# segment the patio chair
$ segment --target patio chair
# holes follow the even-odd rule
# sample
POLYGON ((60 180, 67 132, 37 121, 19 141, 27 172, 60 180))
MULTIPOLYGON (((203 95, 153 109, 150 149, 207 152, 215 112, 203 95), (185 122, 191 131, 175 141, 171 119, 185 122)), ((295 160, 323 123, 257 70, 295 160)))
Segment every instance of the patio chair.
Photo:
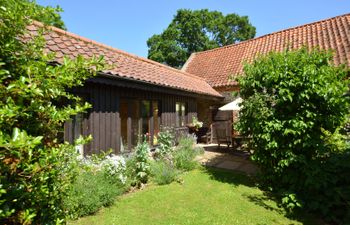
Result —
POLYGON ((229 148, 231 144, 232 140, 231 142, 231 136, 229 135, 227 135, 226 129, 222 128, 219 128, 215 129, 216 134, 216 138, 218 145, 219 149, 221 147, 219 146, 223 143, 227 145, 227 148, 229 148))
POLYGON ((213 140, 214 138, 217 142, 219 148, 220 148, 222 143, 227 144, 227 148, 229 148, 232 144, 232 123, 229 121, 222 121, 220 122, 216 122, 212 124, 212 135, 214 135, 213 140))
POLYGON ((199 128, 197 132, 196 133, 196 134, 198 138, 198 139, 197 143, 202 142, 207 143, 205 144, 209 144, 211 139, 211 129, 207 127, 202 127, 200 128, 199 128))

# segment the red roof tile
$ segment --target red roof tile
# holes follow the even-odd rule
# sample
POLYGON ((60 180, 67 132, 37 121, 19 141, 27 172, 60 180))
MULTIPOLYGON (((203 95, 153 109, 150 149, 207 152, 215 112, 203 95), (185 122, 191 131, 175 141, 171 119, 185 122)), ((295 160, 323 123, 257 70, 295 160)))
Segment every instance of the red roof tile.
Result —
POLYGON ((184 66, 182 70, 202 77, 206 79, 212 87, 219 87, 237 85, 235 81, 229 80, 229 76, 242 73, 243 65, 244 60, 251 61, 259 54, 265 54, 272 51, 283 51, 287 46, 294 49, 306 45, 310 47, 314 47, 318 46, 323 49, 331 49, 335 50, 334 59, 335 64, 344 64, 350 66, 350 13, 332 18, 284 30, 266 35, 239 43, 201 52, 193 53, 184 66))
MULTIPOLYGON (((142 58, 97 42, 88 39, 54 27, 49 27, 49 31, 44 36, 46 40, 46 50, 48 50, 56 53, 56 59, 59 63, 62 60, 64 55, 73 58, 79 54, 88 57, 103 55, 106 62, 114 66, 112 68, 102 72, 118 77, 132 79, 161 86, 178 89, 180 91, 184 91, 211 96, 222 97, 219 93, 212 88, 204 79, 197 76, 167 66, 148 59, 142 58)), ((36 34, 39 28, 43 26, 40 22, 35 22, 27 28, 32 34, 36 34)))

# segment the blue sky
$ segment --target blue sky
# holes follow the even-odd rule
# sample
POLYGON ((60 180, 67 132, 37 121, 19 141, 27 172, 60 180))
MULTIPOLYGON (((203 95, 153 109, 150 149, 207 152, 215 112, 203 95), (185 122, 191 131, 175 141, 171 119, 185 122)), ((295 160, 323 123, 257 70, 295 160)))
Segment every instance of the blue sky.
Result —
POLYGON ((225 14, 232 13, 249 16, 250 21, 257 29, 257 36, 259 36, 287 28, 343 14, 350 12, 350 0, 97 0, 37 0, 38 4, 55 6, 60 5, 64 10, 62 17, 69 31, 77 34, 114 47, 140 56, 147 57, 147 39, 153 35, 161 33, 168 25, 171 21, 177 10, 182 8, 191 9, 201 9, 218 10, 225 14))

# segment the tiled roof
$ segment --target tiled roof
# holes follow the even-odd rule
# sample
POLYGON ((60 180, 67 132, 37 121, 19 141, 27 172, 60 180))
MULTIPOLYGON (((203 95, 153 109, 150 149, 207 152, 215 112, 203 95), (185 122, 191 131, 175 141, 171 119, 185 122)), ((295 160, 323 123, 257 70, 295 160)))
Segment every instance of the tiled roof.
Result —
MULTIPOLYGON (((56 53, 56 59, 59 63, 63 59, 64 55, 73 58, 79 55, 86 57, 98 56, 103 55, 106 62, 113 65, 112 69, 109 69, 104 72, 117 77, 125 78, 166 87, 178 89, 180 91, 185 91, 205 95, 220 97, 222 96, 216 91, 202 78, 167 66, 148 59, 142 58, 97 42, 88 39, 66 31, 53 27, 49 27, 49 31, 44 36, 46 40, 46 50, 56 53)), ((32 34, 36 34, 39 28, 43 26, 40 22, 35 22, 27 28, 32 34)))
POLYGON ((184 66, 183 71, 201 76, 207 80, 212 87, 220 87, 237 85, 235 81, 229 80, 229 76, 242 73, 242 63, 246 60, 251 61, 259 54, 265 54, 272 51, 283 51, 286 47, 293 48, 299 48, 304 45, 311 47, 319 47, 323 49, 331 49, 335 50, 334 59, 335 64, 345 64, 350 66, 350 13, 332 18, 284 30, 266 35, 239 43, 201 52, 193 53, 184 66))

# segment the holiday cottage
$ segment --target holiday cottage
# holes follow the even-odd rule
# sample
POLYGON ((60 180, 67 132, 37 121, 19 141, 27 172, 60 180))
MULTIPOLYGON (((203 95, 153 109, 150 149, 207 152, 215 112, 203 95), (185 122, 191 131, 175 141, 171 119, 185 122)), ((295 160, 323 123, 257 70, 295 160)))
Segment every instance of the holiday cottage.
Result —
MULTIPOLYGON (((281 51, 287 48, 293 49, 305 46, 334 50, 334 63, 350 66, 350 13, 332 18, 280 31, 238 43, 202 52, 193 53, 181 70, 175 69, 148 59, 142 58, 53 27, 45 35, 47 51, 55 52, 58 64, 66 55, 73 58, 80 54, 86 57, 98 56, 102 55, 110 66, 108 70, 100 71, 99 75, 86 81, 84 87, 76 88, 72 91, 91 103, 92 107, 86 114, 77 116, 65 125, 65 140, 71 141, 80 135, 86 135, 91 134, 93 138, 92 142, 80 148, 81 152, 85 154, 97 153, 103 150, 113 149, 115 153, 130 151, 137 143, 142 135, 146 135, 149 143, 153 146, 157 144, 157 135, 162 126, 173 127, 179 132, 187 131, 186 126, 191 123, 193 117, 198 117, 207 128, 216 120, 232 120, 232 113, 224 113, 217 110, 220 106, 233 100, 231 92, 239 90, 239 84, 230 78, 234 75, 242 74, 243 62, 251 62, 258 54, 265 54, 272 51, 281 51)), ((34 34, 42 24, 36 22, 28 28, 34 34)))

